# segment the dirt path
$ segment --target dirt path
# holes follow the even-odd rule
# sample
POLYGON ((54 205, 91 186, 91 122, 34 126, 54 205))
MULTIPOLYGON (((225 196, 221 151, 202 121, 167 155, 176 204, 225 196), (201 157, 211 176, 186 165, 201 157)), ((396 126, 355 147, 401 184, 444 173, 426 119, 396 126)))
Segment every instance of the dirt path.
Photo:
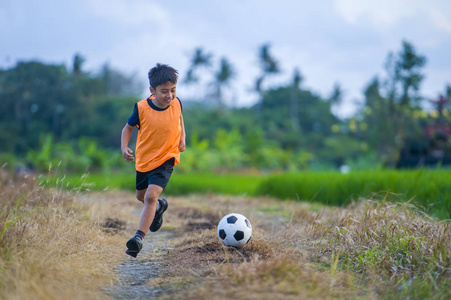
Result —
MULTIPOLYGON (((125 224, 117 233, 124 237, 118 248, 121 260, 114 268, 119 281, 106 289, 108 297, 116 299, 228 299, 232 298, 247 299, 373 299, 385 295, 396 295, 398 287, 391 281, 384 281, 382 275, 387 276, 387 267, 383 266, 378 270, 374 264, 364 270, 357 260, 348 260, 348 253, 359 247, 364 250, 374 246, 370 243, 387 230, 384 224, 399 224, 403 222, 404 226, 417 226, 421 223, 426 233, 442 225, 438 232, 450 232, 445 225, 422 219, 409 209, 386 204, 382 205, 362 201, 346 208, 336 208, 293 201, 282 201, 266 198, 239 197, 212 195, 196 195, 184 197, 168 197, 169 207, 164 216, 164 223, 159 232, 146 235, 143 249, 136 259, 125 256, 125 241, 135 232, 142 206, 132 194, 112 192, 104 195, 110 208, 105 208, 104 201, 100 201, 99 208, 109 213, 111 217, 125 224), (222 217, 231 212, 244 214, 252 222, 253 232, 251 241, 241 249, 227 248, 221 244, 216 232, 217 225, 222 217), (375 234, 367 244, 367 232, 375 234)), ((402 230, 397 234, 406 235, 402 230)))
MULTIPOLYGON (((159 232, 146 235, 143 249, 136 259, 123 254, 123 258, 114 269, 119 279, 117 283, 106 289, 108 296, 115 299, 224 299, 234 295, 244 299, 298 299, 299 292, 310 287, 295 287, 299 280, 312 275, 311 270, 299 262, 306 261, 299 243, 285 247, 287 226, 291 223, 294 214, 299 214, 308 221, 313 220, 315 214, 311 207, 305 208, 302 204, 276 201, 272 199, 240 197, 229 197, 214 195, 202 195, 204 196, 168 197, 169 208, 164 217, 164 223, 159 232), (223 247, 216 233, 216 227, 222 216, 231 212, 238 212, 246 216, 253 224, 253 236, 250 243, 241 249, 227 248, 223 247), (302 277, 295 280, 290 278, 295 275, 302 277), (285 277, 286 267, 289 279, 285 277)), ((111 215, 127 225, 118 233, 124 235, 124 242, 135 230, 142 204, 136 201, 133 194, 111 192, 103 196, 109 202, 111 215)), ((293 236, 301 234, 303 228, 289 233, 293 236)), ((314 285, 321 285, 322 279, 313 279, 314 285)))
POLYGON ((158 279, 161 278, 161 263, 164 258, 164 253, 173 249, 167 246, 168 240, 174 235, 170 232, 161 230, 154 234, 149 238, 144 240, 143 250, 136 259, 130 257, 116 267, 115 271, 121 282, 111 287, 108 292, 111 297, 115 299, 153 299, 163 295, 164 291, 157 283, 158 279))
MULTIPOLYGON (((258 204, 253 200, 242 197, 227 197, 208 195, 203 196, 177 197, 168 198, 169 208, 164 217, 164 223, 161 229, 155 233, 149 233, 145 238, 143 248, 136 259, 129 257, 124 253, 114 270, 118 278, 118 283, 106 288, 107 295, 115 299, 172 298, 187 298, 186 289, 196 288, 200 285, 201 279, 230 263, 239 263, 250 260, 255 256, 268 256, 269 248, 261 245, 258 241, 258 237, 265 227, 273 226, 277 223, 266 218, 260 221, 260 213, 257 208, 265 207, 268 211, 276 208, 269 208, 261 198, 258 204), (229 212, 240 212, 255 221, 254 235, 252 242, 242 249, 238 250, 224 248, 216 235, 216 227, 220 219, 229 212)), ((94 210, 100 211, 100 215, 110 220, 110 227, 115 227, 115 233, 123 236, 124 244, 130 235, 135 231, 142 205, 135 199, 133 194, 122 192, 109 192, 95 195, 90 199, 85 200, 95 202, 94 210)), ((125 251, 124 245, 117 245, 120 252, 125 251)), ((270 202, 277 207, 281 205, 270 202)))

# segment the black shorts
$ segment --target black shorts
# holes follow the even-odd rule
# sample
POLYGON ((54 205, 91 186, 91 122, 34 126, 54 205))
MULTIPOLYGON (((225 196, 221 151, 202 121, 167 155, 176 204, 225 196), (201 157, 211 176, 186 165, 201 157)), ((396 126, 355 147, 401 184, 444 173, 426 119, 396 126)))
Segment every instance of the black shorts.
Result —
POLYGON ((152 184, 160 186, 164 190, 170 179, 173 170, 175 159, 171 158, 158 167, 150 171, 146 172, 142 172, 136 171, 136 190, 143 190, 148 188, 148 186, 152 184))

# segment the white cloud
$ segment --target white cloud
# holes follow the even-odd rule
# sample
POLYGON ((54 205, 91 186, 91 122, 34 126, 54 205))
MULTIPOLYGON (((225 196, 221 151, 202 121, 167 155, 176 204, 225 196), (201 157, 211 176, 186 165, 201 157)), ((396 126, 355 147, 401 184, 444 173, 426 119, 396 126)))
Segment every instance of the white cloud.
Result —
POLYGON ((157 3, 153 1, 143 0, 88 0, 83 4, 87 7, 87 11, 97 16, 116 23, 120 23, 126 25, 143 25, 150 21, 162 23, 171 21, 165 10, 157 3))
POLYGON ((365 1, 353 0, 334 0, 335 6, 339 13, 343 18, 347 22, 354 25, 362 21, 369 20, 373 25, 384 26, 390 26, 400 22, 404 18, 415 14, 428 7, 428 2, 424 1, 394 0, 365 1))
POLYGON ((451 23, 450 19, 445 16, 442 12, 437 9, 433 8, 429 8, 429 15, 433 22, 436 27, 437 28, 445 31, 449 33, 451 33, 451 23))

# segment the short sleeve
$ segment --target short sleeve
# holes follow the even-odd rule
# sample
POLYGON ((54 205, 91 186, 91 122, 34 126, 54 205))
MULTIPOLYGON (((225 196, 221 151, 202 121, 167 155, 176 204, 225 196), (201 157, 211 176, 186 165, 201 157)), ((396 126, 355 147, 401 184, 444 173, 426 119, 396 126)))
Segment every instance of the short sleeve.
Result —
POLYGON ((183 108, 181 100, 177 97, 178 100, 180 104, 181 109, 183 112, 183 108))
POLYGON ((136 103, 132 114, 129 118, 127 123, 131 126, 136 127, 134 126, 138 126, 139 128, 140 123, 138 109, 137 105, 136 103))

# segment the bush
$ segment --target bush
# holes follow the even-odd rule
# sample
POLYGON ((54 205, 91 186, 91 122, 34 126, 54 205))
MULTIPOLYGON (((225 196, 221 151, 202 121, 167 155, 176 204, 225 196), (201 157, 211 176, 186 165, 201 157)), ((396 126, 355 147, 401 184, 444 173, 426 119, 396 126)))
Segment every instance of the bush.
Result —
POLYGON ((127 168, 126 164, 119 150, 115 151, 107 149, 103 149, 99 148, 98 143, 94 140, 85 138, 81 138, 74 144, 63 142, 55 143, 52 134, 42 135, 39 150, 30 149, 27 154, 27 163, 34 169, 38 171, 46 171, 57 166, 67 172, 75 173, 91 171, 97 172, 99 171, 108 172, 115 169, 118 170, 127 168))

